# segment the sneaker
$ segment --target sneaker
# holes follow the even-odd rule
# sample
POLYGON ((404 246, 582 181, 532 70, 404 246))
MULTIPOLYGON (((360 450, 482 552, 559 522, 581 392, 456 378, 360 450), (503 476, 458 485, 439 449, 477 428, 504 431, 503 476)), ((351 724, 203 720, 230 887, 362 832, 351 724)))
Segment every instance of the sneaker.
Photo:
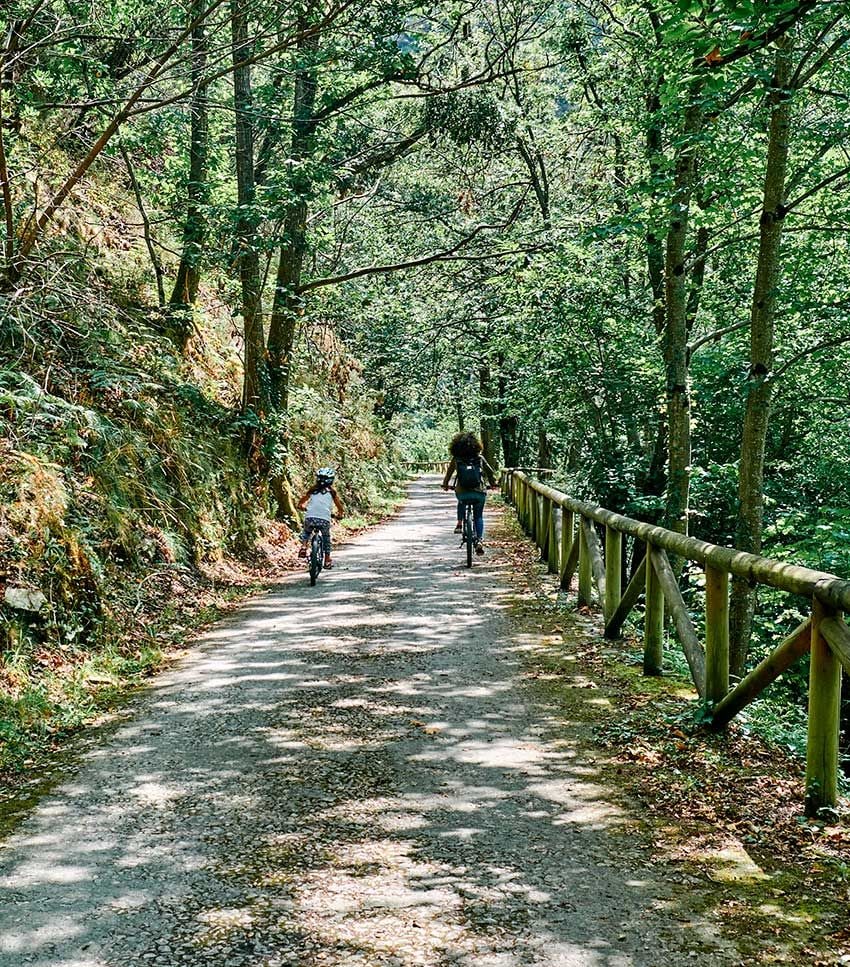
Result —
POLYGON ((326 556, 324 560, 324 569, 333 569, 333 564, 332 560, 330 556, 326 556))
POLYGON ((483 543, 479 540, 475 545, 476 553, 480 556, 484 555, 485 552, 483 543))
POLYGON ((306 546, 303 546, 299 548, 298 555, 299 558, 306 558, 307 554, 307 550, 306 546))
POLYGON ((462 522, 458 521, 454 530, 454 533, 460 533, 462 530, 462 522))

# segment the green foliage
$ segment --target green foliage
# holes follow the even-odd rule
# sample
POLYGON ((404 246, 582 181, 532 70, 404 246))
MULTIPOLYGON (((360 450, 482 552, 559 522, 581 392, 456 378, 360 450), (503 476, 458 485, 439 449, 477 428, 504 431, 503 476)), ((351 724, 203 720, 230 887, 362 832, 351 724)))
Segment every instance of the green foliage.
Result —
POLYGON ((487 91, 474 89, 470 91, 453 92, 439 98, 433 98, 426 103, 425 122, 435 138, 441 134, 459 146, 478 146, 486 149, 495 147, 506 140, 511 134, 510 126, 502 114, 498 101, 487 91))

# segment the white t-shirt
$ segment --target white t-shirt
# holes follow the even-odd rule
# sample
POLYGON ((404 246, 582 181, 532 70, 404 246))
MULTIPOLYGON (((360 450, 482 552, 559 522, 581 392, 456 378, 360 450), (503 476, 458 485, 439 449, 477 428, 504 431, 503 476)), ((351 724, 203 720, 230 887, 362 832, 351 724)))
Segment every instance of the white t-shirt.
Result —
POLYGON ((330 490, 326 490, 312 494, 307 504, 306 511, 306 517, 330 521, 332 517, 333 496, 330 490))

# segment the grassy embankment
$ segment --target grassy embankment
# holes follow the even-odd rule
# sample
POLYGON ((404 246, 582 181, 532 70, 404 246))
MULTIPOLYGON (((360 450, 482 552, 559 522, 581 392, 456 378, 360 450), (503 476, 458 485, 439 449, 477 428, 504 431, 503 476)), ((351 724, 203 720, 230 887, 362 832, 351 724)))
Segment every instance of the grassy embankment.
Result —
MULTIPOLYGON (((287 526, 269 519, 268 506, 247 474, 241 448, 245 429, 238 411, 240 384, 238 327, 215 288, 204 289, 186 351, 177 348, 167 311, 158 308, 150 283, 151 271, 129 199, 112 186, 90 182, 72 202, 53 242, 56 252, 31 271, 17 291, 0 294, 0 754, 0 775, 12 781, 58 748, 69 733, 98 720, 135 685, 156 670, 193 630, 294 561, 294 542, 287 526)), ((296 376, 291 417, 295 487, 319 462, 339 464, 341 489, 352 516, 348 528, 363 526, 398 501, 397 473, 357 365, 327 327, 309 333, 313 347, 320 339, 325 368, 296 376)))

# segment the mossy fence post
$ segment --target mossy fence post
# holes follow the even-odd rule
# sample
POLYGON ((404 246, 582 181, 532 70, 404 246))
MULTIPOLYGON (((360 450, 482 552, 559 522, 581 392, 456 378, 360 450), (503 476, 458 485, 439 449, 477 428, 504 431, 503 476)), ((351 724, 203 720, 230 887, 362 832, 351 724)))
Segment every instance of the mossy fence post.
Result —
POLYGON ((614 614, 622 596, 622 558, 623 536, 619 531, 606 524, 605 533, 605 552, 604 556, 605 568, 605 591, 604 614, 606 621, 614 614))
POLYGON ((822 634, 821 624, 825 619, 838 616, 837 612, 814 597, 812 607, 811 646, 809 692, 809 711, 806 774, 806 794, 805 807, 806 815, 813 816, 826 806, 834 806, 837 801, 838 762, 840 715, 841 665, 822 634))
POLYGON ((579 544, 578 585, 579 583, 578 600, 579 605, 590 605, 592 601, 592 565, 589 547, 587 541, 585 525, 585 519, 581 518, 579 522, 578 534, 579 544))
POLYGON ((540 526, 538 544, 540 551, 540 558, 542 562, 546 561, 548 538, 549 521, 550 505, 548 500, 542 495, 538 497, 540 504, 540 526))
POLYGON ((575 525, 575 516, 572 510, 562 508, 561 517, 561 541, 560 564, 560 588, 568 591, 572 576, 569 569, 570 561, 573 552, 575 525))
POLYGON ((547 570, 549 574, 558 574, 559 554, 558 531, 558 520, 559 510, 554 502, 549 500, 549 523, 547 547, 547 570))
POLYGON ((644 647, 643 671, 645 675, 654 676, 661 675, 663 668, 664 602, 664 597, 652 559, 651 548, 648 544, 645 552, 647 556, 646 573, 644 647))
POLYGON ((706 638, 705 642, 706 666, 705 700, 711 707, 723 699, 729 690, 729 576, 727 571, 708 564, 705 569, 705 620, 706 638))

